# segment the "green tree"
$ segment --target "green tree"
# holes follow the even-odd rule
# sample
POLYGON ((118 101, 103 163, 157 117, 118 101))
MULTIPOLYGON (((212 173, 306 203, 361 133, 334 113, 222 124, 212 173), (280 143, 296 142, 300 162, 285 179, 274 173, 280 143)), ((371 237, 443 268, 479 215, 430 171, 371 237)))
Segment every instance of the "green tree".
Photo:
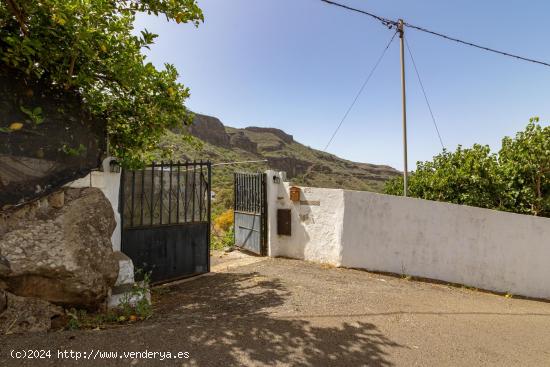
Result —
POLYGON ((502 147, 499 153, 499 159, 502 169, 503 178, 506 185, 506 190, 510 198, 507 209, 514 212, 550 217, 550 126, 541 127, 538 118, 533 118, 524 131, 518 133, 515 138, 505 137, 502 142, 502 147))
MULTIPOLYGON (((427 199, 535 215, 550 217, 550 127, 541 127, 538 118, 533 118, 524 131, 518 133, 515 138, 504 137, 499 155, 491 153, 488 146, 475 145, 468 150, 459 146, 455 152, 444 152, 434 157, 432 161, 418 162, 416 171, 409 176, 409 196, 427 199)), ((384 193, 395 195, 403 195, 403 178, 399 177, 387 182, 384 193)))
MULTIPOLYGON (((498 169, 498 161, 496 155, 490 153, 490 147, 475 144, 471 149, 465 149, 459 146, 455 152, 444 151, 440 154, 434 157, 433 161, 418 162, 416 171, 409 176, 409 196, 432 200, 490 208, 501 207, 501 194, 503 185, 499 178, 498 169)), ((385 187, 385 193, 396 195, 403 195, 403 178, 399 177, 390 181, 385 187)))
POLYGON ((133 33, 136 14, 141 12, 165 16, 167 20, 198 25, 204 18, 195 0, 5 0, 0 3, 0 57, 3 63, 10 67, 24 72, 28 77, 45 79, 54 87, 77 90, 92 113, 107 119, 111 151, 127 165, 135 165, 147 160, 149 152, 156 147, 165 129, 182 123, 189 123, 191 117, 183 102, 189 95, 189 89, 177 82, 178 74, 173 65, 166 64, 163 69, 158 69, 145 60, 142 50, 151 46, 157 36, 144 29, 139 36, 133 33))

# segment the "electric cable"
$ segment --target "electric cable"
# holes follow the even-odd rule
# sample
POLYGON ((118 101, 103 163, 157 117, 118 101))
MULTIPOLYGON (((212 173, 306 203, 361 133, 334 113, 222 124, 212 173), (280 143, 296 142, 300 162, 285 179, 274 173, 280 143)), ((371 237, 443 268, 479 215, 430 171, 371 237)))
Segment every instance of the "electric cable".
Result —
MULTIPOLYGON (((404 26, 426 33, 451 41, 493 53, 499 54, 503 56, 514 58, 518 60, 524 61, 537 64, 548 67, 550 67, 550 63, 522 56, 499 50, 466 41, 441 33, 433 31, 423 27, 404 22, 404 26)), ((321 0, 322 2, 365 15, 369 16, 379 21, 384 25, 391 29, 399 23, 395 21, 372 13, 335 2, 328 0, 321 0)))
POLYGON ((368 75, 366 79, 347 110, 325 147, 323 151, 326 151, 330 145, 344 122, 355 105, 358 99, 362 93, 368 83, 371 79, 374 73, 383 59, 386 53, 398 32, 395 32, 394 34, 384 49, 381 55, 368 75))
POLYGON ((432 120, 434 126, 441 145, 442 149, 446 149, 445 148, 437 123, 426 92, 417 67, 417 66, 407 40, 405 37, 405 44, 407 48, 409 54, 420 85, 428 108, 431 116, 432 120))

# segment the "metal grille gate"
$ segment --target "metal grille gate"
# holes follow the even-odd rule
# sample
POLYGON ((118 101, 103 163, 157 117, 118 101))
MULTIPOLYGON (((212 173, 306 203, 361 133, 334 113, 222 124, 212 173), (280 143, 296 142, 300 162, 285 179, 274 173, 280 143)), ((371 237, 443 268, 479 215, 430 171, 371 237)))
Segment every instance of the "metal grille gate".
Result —
POLYGON ((235 173, 234 180, 234 189, 235 245, 243 249, 263 256, 267 255, 267 226, 266 173, 253 174, 247 173, 235 173))
POLYGON ((153 284, 208 272, 210 271, 210 222, 211 200, 211 162, 202 162, 168 163, 153 164, 141 170, 129 171, 124 169, 121 180, 120 201, 122 224, 122 251, 133 260, 135 268, 150 273, 153 284))

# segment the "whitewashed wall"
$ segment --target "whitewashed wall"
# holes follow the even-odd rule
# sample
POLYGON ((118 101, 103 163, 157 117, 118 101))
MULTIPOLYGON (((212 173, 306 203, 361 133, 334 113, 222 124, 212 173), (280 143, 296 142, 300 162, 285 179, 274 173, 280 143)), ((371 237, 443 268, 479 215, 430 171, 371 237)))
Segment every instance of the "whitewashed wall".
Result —
POLYGON ((339 265, 344 209, 344 190, 338 190, 311 188, 303 188, 301 198, 301 204, 291 202, 289 196, 289 183, 281 181, 278 185, 272 181, 274 176, 280 177, 281 174, 273 171, 268 171, 267 185, 268 205, 268 256, 281 256, 339 265), (277 236, 277 209, 291 209, 292 216, 292 236, 277 236))
POLYGON ((288 198, 288 183, 277 185, 279 200, 269 202, 270 207, 269 246, 271 256, 283 256, 333 264, 340 266, 411 275, 473 286, 478 288, 526 296, 550 299, 550 219, 508 213, 465 206, 364 192, 310 188, 302 188, 302 201, 319 200, 319 206, 292 204, 288 198), (292 236, 277 236, 276 231, 276 208, 292 207, 292 236))
POLYGON ((473 286, 478 288, 533 297, 550 298, 550 219, 521 215, 446 203, 361 192, 346 191, 341 265, 424 277, 473 286))

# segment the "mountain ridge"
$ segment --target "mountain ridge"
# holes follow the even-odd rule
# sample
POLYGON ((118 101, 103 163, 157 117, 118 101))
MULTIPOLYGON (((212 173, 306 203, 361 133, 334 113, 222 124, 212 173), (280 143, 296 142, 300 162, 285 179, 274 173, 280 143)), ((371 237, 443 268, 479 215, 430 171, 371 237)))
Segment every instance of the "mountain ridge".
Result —
POLYGON ((355 162, 340 158, 335 155, 314 149, 297 142, 292 135, 280 129, 269 127, 250 126, 245 128, 236 128, 224 125, 218 118, 196 113, 192 125, 168 131, 160 144, 171 151, 173 158, 183 160, 209 160, 215 163, 258 161, 262 162, 216 165, 213 169, 213 189, 217 194, 217 200, 220 207, 231 207, 233 179, 233 172, 260 172, 270 169, 286 172, 288 178, 293 184, 316 187, 333 188, 381 192, 385 181, 401 173, 390 166, 355 162))

